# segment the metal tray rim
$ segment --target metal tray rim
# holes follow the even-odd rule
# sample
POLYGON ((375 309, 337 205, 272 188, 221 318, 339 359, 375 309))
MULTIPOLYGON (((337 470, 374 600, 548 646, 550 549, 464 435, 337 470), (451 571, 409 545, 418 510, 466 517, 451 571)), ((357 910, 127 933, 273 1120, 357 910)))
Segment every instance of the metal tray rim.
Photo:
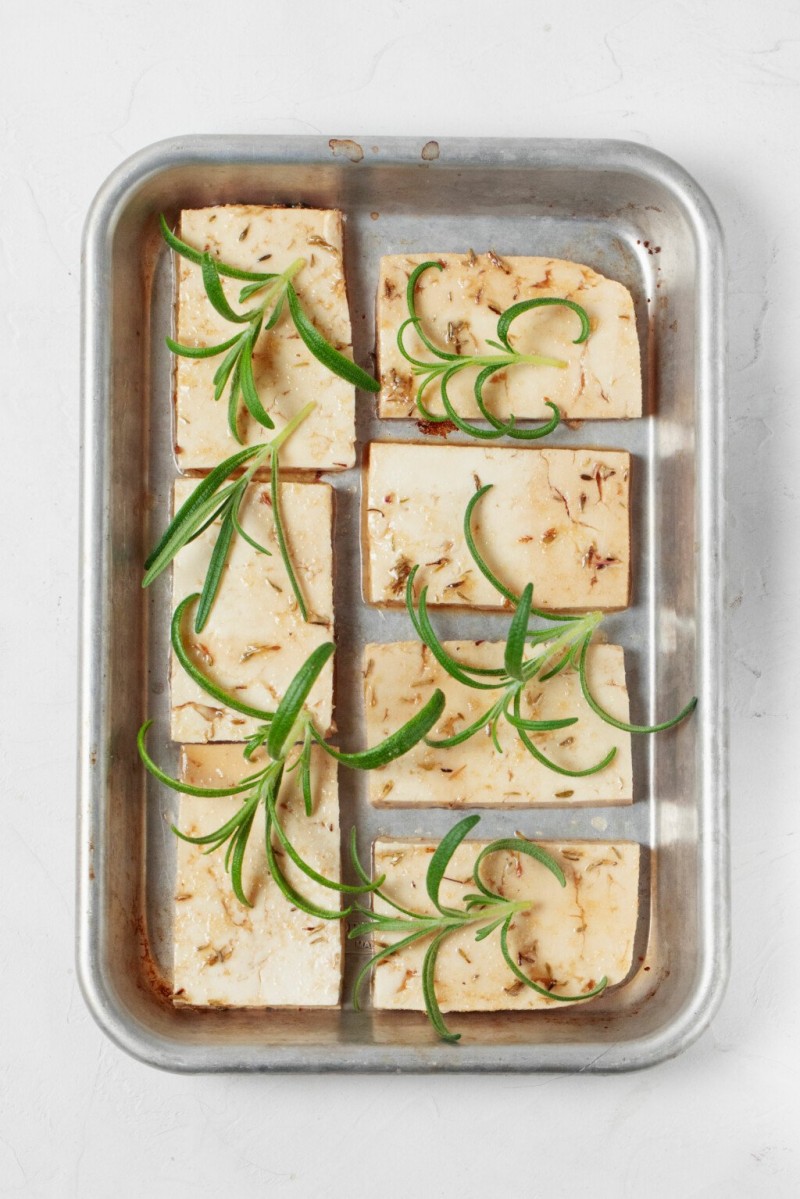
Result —
MULTIPOLYGON (((101 435, 103 382, 109 366, 109 348, 96 318, 109 282, 105 255, 118 214, 147 179, 179 164, 240 161, 331 162, 327 139, 313 136, 187 136, 155 142, 126 159, 101 185, 86 218, 82 249, 80 617, 79 621, 78 772, 76 964, 80 987, 93 1018, 114 1043, 142 1062, 171 1071, 424 1072, 626 1071, 656 1064, 682 1053, 707 1027, 722 1001, 729 971, 729 856, 727 846, 727 746, 723 659, 724 530, 722 521, 724 264, 721 226, 710 200, 684 168, 658 151, 622 140, 498 139, 441 138, 443 157, 436 167, 484 164, 614 170, 646 175, 671 193, 692 225, 698 254, 698 320, 704 351, 697 363, 701 404, 700 425, 709 457, 698 509, 707 551, 699 565, 700 676, 708 694, 701 730, 704 791, 707 797, 701 909, 708 936, 701 949, 701 970, 691 1001, 673 1021, 648 1038, 623 1044, 538 1045, 525 1048, 463 1044, 455 1055, 445 1047, 386 1049, 375 1046, 326 1046, 315 1062, 304 1060, 295 1047, 270 1047, 267 1058, 253 1052, 193 1045, 177 1050, 174 1044, 139 1027, 131 1028, 115 999, 101 963, 102 912, 98 898, 106 851, 95 771, 100 717, 97 682, 103 671, 91 649, 101 610, 104 561, 99 519, 108 469, 101 435)), ((418 162, 422 137, 377 138, 381 164, 418 162)), ((367 161, 342 169, 370 169, 367 161)))

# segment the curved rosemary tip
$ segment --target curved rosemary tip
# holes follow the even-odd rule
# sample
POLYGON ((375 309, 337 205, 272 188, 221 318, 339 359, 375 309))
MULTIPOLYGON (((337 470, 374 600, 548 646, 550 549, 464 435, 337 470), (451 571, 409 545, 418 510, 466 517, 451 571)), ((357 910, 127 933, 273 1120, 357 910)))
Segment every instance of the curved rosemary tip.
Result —
MULTIPOLYGON (((413 911, 400 905, 383 889, 384 877, 372 883, 373 908, 355 905, 354 909, 363 919, 348 932, 350 940, 366 935, 396 938, 378 949, 360 970, 354 982, 353 1007, 359 1011, 361 991, 371 971, 384 960, 417 943, 428 940, 421 971, 421 984, 424 1007, 431 1025, 442 1040, 453 1043, 460 1039, 460 1034, 451 1031, 445 1023, 436 995, 435 976, 437 958, 442 945, 452 935, 470 929, 479 943, 498 929, 501 955, 517 980, 545 998, 559 1003, 574 1003, 593 998, 602 993, 608 984, 605 977, 592 989, 577 995, 555 993, 531 979, 514 960, 508 946, 508 938, 516 916, 531 909, 534 900, 511 900, 486 885, 482 876, 482 866, 491 855, 505 852, 522 854, 535 860, 552 874, 559 886, 566 887, 566 878, 557 861, 542 847, 521 837, 498 839, 484 846, 476 856, 471 879, 476 892, 463 894, 461 908, 443 904, 440 892, 453 856, 469 832, 479 823, 480 817, 473 814, 463 819, 448 832, 432 854, 426 876, 426 890, 432 911, 425 912, 413 911), (374 910, 375 897, 392 910, 392 914, 374 910)), ((358 856, 355 829, 350 840, 354 871, 365 885, 372 882, 358 856)))
POLYGON ((495 374, 512 366, 535 365, 566 369, 568 363, 561 359, 538 354, 521 354, 510 341, 512 325, 522 315, 537 308, 552 306, 564 307, 576 314, 580 323, 580 331, 573 344, 585 343, 590 334, 590 322, 586 311, 574 301, 552 297, 520 301, 501 313, 497 322, 497 340, 487 340, 487 345, 498 352, 493 354, 463 355, 447 351, 437 345, 426 332, 416 306, 416 290, 419 279, 428 270, 444 270, 443 262, 432 260, 419 264, 410 275, 406 290, 406 303, 409 315, 398 328, 397 347, 419 381, 415 398, 416 405, 424 420, 435 423, 450 422, 463 432, 479 440, 493 441, 505 436, 515 440, 532 441, 549 435, 560 423, 561 415, 557 406, 549 400, 544 401, 553 414, 548 421, 535 428, 521 429, 514 414, 502 422, 488 408, 484 395, 484 386, 495 374), (469 367, 479 369, 473 388, 474 399, 481 416, 490 428, 483 428, 460 415, 452 404, 448 391, 450 380, 469 367), (405 346, 405 335, 410 327, 436 361, 417 359, 405 346), (442 415, 433 413, 426 405, 423 398, 430 385, 438 383, 439 395, 444 411, 442 415))
POLYGON ((293 565, 284 526, 280 496, 279 457, 280 449, 317 406, 311 400, 268 442, 236 452, 221 463, 204 478, 178 510, 164 533, 146 560, 142 586, 147 587, 165 570, 180 550, 219 520, 220 526, 211 553, 195 621, 195 631, 199 633, 206 625, 219 590, 234 538, 239 536, 258 553, 271 556, 271 551, 254 539, 242 526, 240 513, 249 486, 260 469, 269 465, 271 507, 279 553, 303 620, 308 621, 308 612, 302 588, 293 565), (244 474, 237 475, 244 466, 244 474))
POLYGON ((167 337, 167 345, 174 354, 195 359, 225 356, 214 376, 215 399, 219 400, 229 382, 228 420, 231 431, 237 441, 241 441, 238 425, 241 403, 258 423, 269 429, 275 427, 272 418, 264 408, 256 387, 253 365, 253 355, 261 333, 274 329, 285 310, 309 352, 330 372, 363 390, 378 392, 379 384, 373 377, 329 343, 309 319, 301 305, 292 281, 305 265, 304 258, 297 258, 280 274, 247 271, 232 267, 185 243, 174 234, 162 214, 160 220, 162 236, 169 247, 180 256, 200 267, 205 291, 211 305, 227 322, 248 327, 242 332, 214 346, 206 347, 185 346, 167 337), (248 311, 238 312, 229 303, 221 281, 222 277, 245 282, 237 297, 240 306, 260 295, 260 302, 248 311))
POLYGON ((512 609, 502 667, 487 669, 453 657, 439 638, 430 619, 427 604, 428 586, 421 586, 416 603, 414 596, 419 565, 413 566, 406 580, 405 604, 415 632, 443 670, 458 683, 473 690, 499 693, 487 699, 487 706, 472 722, 445 738, 426 737, 426 745, 441 750, 459 745, 487 729, 498 753, 502 753, 498 727, 504 723, 510 727, 528 753, 549 770, 571 778, 592 776, 606 768, 615 758, 618 749, 613 746, 600 761, 581 769, 570 769, 547 757, 532 738, 579 723, 577 715, 557 720, 536 720, 523 717, 522 703, 528 689, 534 682, 543 683, 568 668, 577 672, 582 694, 588 707, 607 724, 623 732, 648 734, 664 731, 680 723, 693 712, 698 700, 694 697, 675 717, 650 726, 621 721, 606 711, 592 694, 587 675, 588 650, 604 615, 598 610, 579 615, 550 613, 533 606, 533 583, 529 583, 519 596, 506 586, 491 569, 477 546, 472 525, 474 510, 493 485, 489 484, 479 488, 466 505, 463 528, 468 550, 478 570, 512 609), (531 627, 532 617, 545 622, 542 628, 531 627))
POLYGON ((180 602, 171 620, 171 644, 179 662, 191 679, 216 702, 262 722, 243 745, 243 758, 249 763, 257 759, 264 764, 232 786, 217 789, 194 787, 170 776, 157 765, 146 748, 146 735, 153 722, 147 721, 138 732, 137 747, 143 766, 162 784, 181 793, 205 797, 242 796, 240 808, 230 819, 213 832, 194 838, 173 827, 174 834, 213 853, 227 844, 225 867, 230 872, 233 891, 241 903, 250 906, 242 886, 242 869, 247 845, 258 808, 263 807, 265 824, 265 851, 271 875, 287 901, 309 914, 324 919, 341 919, 353 909, 325 909, 307 898, 288 882, 277 858, 275 842, 302 874, 320 886, 344 894, 358 895, 382 885, 382 879, 351 885, 327 878, 301 857, 286 833, 278 813, 282 786, 287 775, 298 771, 305 815, 313 816, 312 756, 315 745, 340 763, 353 769, 366 770, 387 764, 406 753, 427 734, 442 714, 445 698, 438 690, 418 713, 378 745, 356 753, 343 753, 330 746, 317 728, 306 705, 314 685, 336 649, 331 641, 314 649, 289 684, 274 713, 247 704, 228 692, 196 666, 184 640, 184 623, 190 608, 201 598, 197 592, 180 602))

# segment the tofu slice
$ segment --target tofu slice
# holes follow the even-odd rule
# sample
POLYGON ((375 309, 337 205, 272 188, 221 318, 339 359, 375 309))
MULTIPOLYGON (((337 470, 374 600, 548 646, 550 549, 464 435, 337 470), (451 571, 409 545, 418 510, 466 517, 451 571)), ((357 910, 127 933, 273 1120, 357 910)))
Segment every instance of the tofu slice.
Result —
POLYGON ((474 513, 473 527, 479 549, 499 578, 518 595, 529 581, 534 584, 534 602, 541 607, 558 611, 624 608, 629 602, 630 557, 629 454, 623 451, 576 449, 493 448, 372 442, 369 449, 365 508, 367 578, 365 588, 368 602, 381 605, 402 605, 408 573, 419 562, 418 585, 429 584, 428 603, 494 609, 508 606, 476 568, 463 537, 463 517, 469 499, 481 485, 494 484, 474 513))
MULTIPOLYGON (((333 638, 332 537, 332 489, 326 484, 281 483, 281 501, 285 532, 292 559, 309 611, 310 622, 303 622, 278 550, 268 484, 252 483, 240 510, 242 526, 256 541, 272 551, 271 557, 258 552, 241 537, 235 535, 214 607, 203 631, 197 636, 188 617, 184 626, 184 640, 198 667, 225 690, 250 705, 273 712, 295 674, 315 647, 333 638)), ((178 742, 243 741, 255 731, 260 722, 221 705, 194 683, 171 654, 171 737, 178 742)), ((173 568, 173 605, 201 590, 218 529, 218 522, 177 554, 173 568)), ((331 728, 333 664, 327 663, 307 702, 320 731, 331 728)), ((175 508, 184 502, 197 484, 194 480, 176 480, 174 492, 175 508)))
MULTIPOLYGON (((307 262, 293 281, 305 313, 327 340, 348 357, 352 357, 352 338, 344 275, 342 214, 335 210, 292 209, 251 205, 230 205, 183 211, 179 234, 185 242, 243 270, 281 272, 300 256, 307 262)), ((354 386, 331 374, 304 346, 286 309, 274 329, 261 334, 254 353, 254 376, 260 397, 278 432, 311 399, 318 406, 288 441, 280 456, 284 469, 346 469, 355 462, 354 386)), ((227 392, 215 403, 213 377, 223 358, 193 360, 178 356, 175 380, 175 453, 181 471, 210 469, 239 448, 227 425, 227 392)), ((213 310, 204 290, 199 266, 177 258, 178 291, 176 341, 202 347, 223 343, 238 329, 213 310)), ((239 427, 244 445, 259 444, 274 435, 241 410, 239 427)), ((223 287, 234 309, 241 311, 252 305, 238 306, 242 281, 223 279, 223 287)))
MULTIPOLYGON (((573 841, 541 843, 560 865, 567 879, 564 889, 545 867, 525 855, 503 852, 491 856, 484 864, 483 879, 491 889, 511 900, 532 899, 534 907, 515 916, 509 935, 509 950, 532 980, 558 994, 573 995, 591 990, 606 975, 610 986, 624 981, 630 972, 638 917, 639 845, 626 842, 573 841)), ((540 995, 516 979, 502 958, 498 931, 476 943, 474 927, 452 934, 441 945, 435 972, 435 991, 442 1011, 564 1010, 565 1005, 540 995)), ((385 892, 409 910, 430 914, 435 910, 426 895, 425 878, 434 845, 416 842, 380 839, 374 845, 374 871, 386 874, 385 892)), ((427 939, 386 958, 373 972, 373 1003, 379 1009, 424 1010, 420 979, 423 958, 429 943, 427 939)), ((444 904, 463 908, 462 896, 475 890, 471 875, 475 859, 486 842, 466 841, 455 852, 439 895, 444 904)), ((401 939, 402 933, 376 935, 373 948, 401 939)), ((391 912, 390 906, 375 898, 376 911, 391 912)))
MULTIPOLYGON (((419 384, 397 346, 397 331, 407 315, 406 284, 415 266, 436 259, 445 269, 424 271, 416 287, 416 306, 426 332, 436 345, 451 353, 469 355, 498 353, 486 341, 497 340, 497 316, 517 302, 537 298, 565 298, 580 304, 587 312, 593 330, 585 343, 573 344, 581 329, 577 315, 561 306, 547 306, 522 315, 511 326, 510 343, 522 353, 537 353, 566 361, 566 369, 537 365, 513 366, 487 383, 483 393, 489 409, 500 418, 548 419, 552 411, 544 405, 548 398, 570 419, 616 419, 642 416, 642 394, 640 356, 633 302, 627 288, 578 263, 543 257, 499 257, 492 253, 478 255, 469 254, 392 255, 381 260, 377 313, 380 382, 379 412, 383 418, 401 418, 419 414, 414 399, 419 384)), ((472 393, 478 369, 469 369, 452 379, 447 393, 459 415, 472 418, 480 416, 472 393)), ((407 329, 403 343, 413 356, 425 362, 436 360, 412 328, 407 329)), ((444 412, 436 385, 430 386, 422 397, 428 409, 438 414, 444 412)))
MULTIPOLYGON (((514 729, 503 720, 497 728, 503 754, 499 756, 486 729, 459 746, 436 750, 420 742, 405 757, 369 773, 370 802, 380 807, 493 807, 502 808, 626 804, 633 800, 630 734, 614 729, 597 717, 584 701, 577 672, 567 668, 549 680, 532 684, 526 692, 522 711, 525 719, 560 719, 576 715, 580 722, 565 729, 532 735, 535 746, 548 757, 567 769, 584 769, 602 760, 613 746, 618 754, 604 770, 586 777, 568 778, 541 765, 525 748, 514 729)), ((364 691, 368 744, 375 744, 422 706, 438 686, 446 695, 445 713, 430 735, 443 740, 472 723, 493 703, 500 693, 470 689, 444 672, 423 642, 366 645, 364 653, 364 691)), ((623 650, 618 646, 597 644, 590 647, 586 671, 595 696, 618 720, 629 721, 623 650)), ((492 668, 503 664, 504 644, 495 642, 445 642, 445 647, 455 658, 475 666, 492 668)))
MULTIPOLYGON (((232 892, 230 878, 224 869, 224 849, 205 855, 202 847, 177 839, 178 859, 174 911, 174 1004, 210 1007, 338 1007, 342 975, 342 928, 339 920, 320 920, 290 906, 275 884, 267 868, 264 844, 264 814, 260 806, 250 835, 243 866, 243 886, 253 908, 243 907, 232 892)), ((336 764, 327 754, 314 748, 312 781, 315 810, 310 818, 305 815, 297 773, 286 775, 281 799, 282 823, 301 855, 322 874, 337 881, 340 876, 339 823, 336 764)), ((208 745, 183 747, 181 780, 196 786, 218 787, 232 785, 265 759, 254 754, 253 764, 245 762, 239 745, 208 745)), ((177 824, 183 832, 199 836, 214 830, 235 814, 241 804, 237 796, 211 799, 183 795, 177 824)), ((331 910, 337 907, 337 894, 307 879, 285 856, 282 860, 287 879, 311 901, 331 910)))

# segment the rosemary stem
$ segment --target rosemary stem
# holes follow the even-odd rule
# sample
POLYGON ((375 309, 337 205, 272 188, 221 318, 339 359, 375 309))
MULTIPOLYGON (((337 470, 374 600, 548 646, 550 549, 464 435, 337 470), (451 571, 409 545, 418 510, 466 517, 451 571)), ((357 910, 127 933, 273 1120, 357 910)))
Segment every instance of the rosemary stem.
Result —
POLYGON ((287 285, 306 264, 306 260, 301 257, 293 261, 288 268, 275 279, 271 281, 259 309, 253 310, 254 317, 258 319, 258 325, 260 330, 260 325, 266 314, 267 310, 283 293, 287 285))
POLYGON ((284 443, 305 420, 316 407, 316 401, 309 401, 286 425, 269 443, 268 448, 273 454, 277 453, 284 443))
POLYGON ((524 665, 526 680, 534 677, 539 674, 545 663, 552 659, 561 650, 576 644, 586 637, 591 637, 603 619, 603 614, 599 611, 591 611, 566 627, 564 631, 550 641, 544 643, 544 652, 539 656, 529 660, 524 665))
POLYGON ((565 360, 538 354, 522 355, 515 351, 507 354, 469 356, 455 364, 449 360, 440 364, 432 364, 419 361, 413 368, 413 373, 418 376, 429 375, 425 385, 455 365, 459 370, 468 367, 494 367, 498 370, 509 366, 525 364, 556 367, 564 370, 569 366, 565 360))

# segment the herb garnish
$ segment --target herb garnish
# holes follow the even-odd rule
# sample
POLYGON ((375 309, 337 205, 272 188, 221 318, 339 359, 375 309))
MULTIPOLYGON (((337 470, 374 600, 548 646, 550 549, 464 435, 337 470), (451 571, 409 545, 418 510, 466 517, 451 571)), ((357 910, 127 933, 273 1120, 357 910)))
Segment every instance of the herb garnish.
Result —
POLYGON ((311 755, 314 742, 338 762, 353 769, 366 770, 383 766, 404 754, 426 736, 444 710, 444 696, 438 689, 417 714, 375 747, 348 754, 329 746, 304 705, 316 681, 335 648, 333 643, 324 643, 314 650, 292 680, 274 713, 242 703, 203 674, 192 661, 181 638, 184 613, 199 598, 197 594, 187 597, 176 609, 171 623, 171 642, 179 662, 192 679, 209 695, 234 710, 264 722, 244 744, 243 754, 248 763, 259 748, 267 751, 268 764, 233 787, 218 789, 192 787, 164 773, 146 752, 145 739, 151 720, 141 726, 137 743, 141 760, 150 773, 173 790, 193 795, 212 797, 243 795, 241 807, 230 820, 210 834, 190 838, 173 826, 173 831, 184 840, 209 847, 206 852, 214 852, 227 843, 225 866, 230 872, 233 891, 241 903, 251 907, 242 887, 242 867, 247 843, 258 806, 263 803, 265 814, 265 849, 269 868, 279 889, 290 903, 321 919, 340 919, 351 911, 322 909, 304 898, 288 882, 278 866, 272 834, 296 866, 313 881, 338 892, 358 894, 369 888, 329 881, 300 857, 288 838, 278 816, 278 800, 284 773, 299 770, 306 815, 312 815, 311 755))
POLYGON ((446 937, 467 927, 475 927, 475 941, 481 941, 499 928, 500 949, 505 961, 519 982, 551 1000, 561 1002, 577 1002, 595 997, 607 987, 605 976, 595 988, 580 995, 558 995, 536 983, 525 974, 511 955, 508 945, 508 936, 516 915, 533 907, 533 900, 512 901, 489 889, 481 878, 481 866, 490 855, 500 852, 522 853, 538 861, 552 873, 562 888, 567 883, 559 864, 541 847, 521 837, 499 839, 485 846, 477 856, 471 876, 477 891, 463 896, 463 909, 446 906, 440 900, 440 887, 455 851, 481 817, 473 815, 459 821, 441 841, 431 857, 426 876, 426 891, 437 912, 432 915, 411 911, 401 906, 381 889, 385 879, 372 880, 358 858, 355 828, 351 840, 351 853, 356 871, 364 887, 395 910, 399 915, 389 915, 353 905, 353 909, 365 919, 348 933, 350 940, 364 935, 401 934, 398 940, 380 947, 358 973, 354 986, 354 1008, 358 1010, 361 989, 370 971, 385 959, 422 939, 432 938, 424 956, 421 977, 423 999, 427 1015, 437 1034, 445 1041, 456 1042, 461 1034, 450 1032, 444 1021, 435 992, 435 972, 437 956, 446 937))
POLYGON ((270 468, 270 499, 279 551, 303 620, 308 621, 307 606, 288 551, 280 505, 279 464, 279 449, 316 406, 312 400, 269 442, 239 451, 222 462, 203 479, 176 513, 162 537, 146 560, 142 586, 146 587, 162 573, 181 549, 201 534, 220 517, 221 525, 210 559, 195 620, 195 631, 199 633, 205 626, 218 591, 234 535, 238 534, 257 552, 271 556, 271 552, 252 538, 241 526, 239 513, 247 488, 260 468, 268 463, 270 468), (249 467, 239 479, 231 479, 247 462, 249 467))
POLYGON ((259 273, 239 269, 218 261, 208 252, 202 252, 186 244, 173 233, 162 214, 160 218, 162 235, 172 250, 201 268, 203 284, 211 306, 229 323, 248 326, 244 331, 215 346, 197 347, 183 345, 167 337, 167 346, 177 355, 198 360, 226 354, 214 376, 214 400, 219 400, 229 380, 228 423, 232 435, 241 444, 238 422, 241 401, 256 421, 267 429, 274 429, 274 422, 264 407, 257 391, 253 367, 255 348, 261 332, 273 329, 286 309, 300 337, 312 355, 334 374, 364 390, 375 392, 380 389, 377 381, 351 360, 334 348, 313 325, 303 310, 292 281, 305 264, 304 258, 298 258, 282 273, 259 273), (245 282, 238 298, 241 305, 261 293, 261 302, 255 307, 239 314, 230 306, 221 282, 223 276, 245 282))
POLYGON ((422 586, 416 610, 414 602, 414 581, 420 566, 415 566, 408 575, 405 592, 407 609, 417 634, 441 666, 453 679, 472 689, 501 692, 499 698, 476 720, 459 732, 445 739, 426 738, 426 744, 434 748, 448 748, 461 744, 488 726, 497 752, 503 752, 496 732, 502 718, 510 724, 529 753, 548 769, 570 777, 585 777, 606 768, 616 755, 616 746, 597 764, 581 770, 571 770, 557 764, 545 756, 534 743, 529 734, 558 730, 577 723, 578 717, 546 721, 523 719, 521 707, 524 694, 533 681, 545 682, 569 666, 577 670, 584 699, 591 709, 606 723, 622 731, 633 733, 655 733, 675 726, 692 713, 698 701, 695 696, 674 718, 652 725, 638 725, 618 720, 601 706, 591 692, 586 673, 588 649, 604 615, 598 610, 579 615, 549 613, 533 606, 533 584, 529 583, 519 597, 499 580, 482 557, 474 538, 471 525, 474 508, 493 485, 487 483, 472 496, 466 508, 463 527, 468 549, 478 569, 490 583, 515 608, 506 642, 503 668, 478 668, 457 660, 448 653, 431 624, 427 606, 427 586, 422 586), (528 626, 532 616, 548 622, 548 627, 532 629, 528 626), (526 644, 536 648, 534 655, 526 659, 524 655, 526 644))
POLYGON ((497 340, 487 340, 487 344, 500 353, 492 355, 462 355, 449 352, 436 345, 426 333, 416 309, 415 290, 420 276, 429 269, 444 270, 442 262, 432 260, 419 264, 409 277, 406 292, 406 299, 409 316, 401 325, 397 334, 398 349, 412 367, 412 373, 421 379, 414 400, 424 420, 437 423, 450 421, 463 432, 481 440, 494 440, 504 436, 519 440, 535 440, 550 434, 560 423, 560 410, 551 400, 544 401, 554 414, 545 424, 534 429, 523 430, 517 427, 517 418, 511 415, 506 423, 498 419, 487 407, 483 394, 484 385, 498 372, 515 365, 540 365, 565 369, 569 365, 564 360, 536 354, 522 354, 513 347, 509 339, 512 323, 524 313, 544 306, 562 306, 574 311, 580 320, 580 332, 573 344, 582 344, 590 335, 590 323, 586 311, 574 301, 552 297, 519 301, 504 311, 497 320, 497 340), (469 367, 480 368, 474 384, 474 398, 481 415, 491 425, 490 429, 483 429, 458 414, 449 398, 447 387, 454 376, 469 367), (405 331, 411 326, 438 363, 414 358, 404 345, 405 331), (423 395, 433 381, 438 381, 440 397, 445 410, 444 416, 432 413, 423 402, 423 395))

